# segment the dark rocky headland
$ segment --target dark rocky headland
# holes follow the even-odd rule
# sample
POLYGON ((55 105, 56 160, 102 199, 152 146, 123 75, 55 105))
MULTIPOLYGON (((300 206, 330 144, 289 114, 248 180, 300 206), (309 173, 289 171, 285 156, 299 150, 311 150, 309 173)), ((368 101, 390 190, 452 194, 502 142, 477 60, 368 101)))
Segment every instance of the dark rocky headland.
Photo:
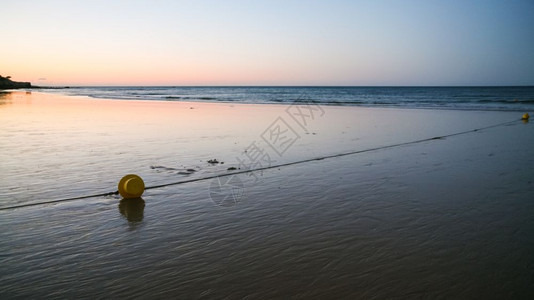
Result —
POLYGON ((0 90, 5 89, 11 89, 28 88, 32 88, 32 86, 30 82, 20 82, 12 81, 10 78, 10 76, 4 77, 0 75, 0 90))

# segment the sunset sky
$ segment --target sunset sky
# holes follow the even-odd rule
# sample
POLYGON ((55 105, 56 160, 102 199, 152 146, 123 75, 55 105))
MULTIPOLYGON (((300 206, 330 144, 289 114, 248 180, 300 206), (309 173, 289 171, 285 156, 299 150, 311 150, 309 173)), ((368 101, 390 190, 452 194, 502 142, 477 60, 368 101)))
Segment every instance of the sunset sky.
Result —
POLYGON ((534 85, 534 1, 455 1, 173 1, 51 1, 3 0, 1 6, 2 16, 0 58, 0 74, 39 85, 534 85))

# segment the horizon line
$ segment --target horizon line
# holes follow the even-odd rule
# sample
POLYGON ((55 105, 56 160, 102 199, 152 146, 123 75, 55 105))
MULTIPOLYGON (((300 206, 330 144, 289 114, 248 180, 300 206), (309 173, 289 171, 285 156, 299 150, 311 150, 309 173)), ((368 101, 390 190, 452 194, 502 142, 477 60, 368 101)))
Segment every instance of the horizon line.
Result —
POLYGON ((359 87, 357 88, 382 87, 387 88, 396 87, 400 88, 405 87, 427 87, 432 88, 445 87, 534 87, 534 83, 530 85, 60 85, 32 86, 31 88, 55 88, 59 89, 64 88, 85 88, 120 87, 141 87, 168 88, 172 87, 176 88, 187 87, 218 87, 222 88, 226 87, 231 88, 239 87, 278 88, 330 88, 328 87, 336 88, 340 88, 359 87))

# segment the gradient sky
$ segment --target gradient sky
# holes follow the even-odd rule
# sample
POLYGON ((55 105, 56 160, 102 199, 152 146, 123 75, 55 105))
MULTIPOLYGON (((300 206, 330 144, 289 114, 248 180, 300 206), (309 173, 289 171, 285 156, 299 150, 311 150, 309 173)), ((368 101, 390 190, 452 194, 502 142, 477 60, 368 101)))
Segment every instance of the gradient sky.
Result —
POLYGON ((63 85, 534 85, 534 1, 475 1, 289 1, 160 1, 110 0, 102 1, 2 0, 0 36, 0 74, 36 84, 63 85))

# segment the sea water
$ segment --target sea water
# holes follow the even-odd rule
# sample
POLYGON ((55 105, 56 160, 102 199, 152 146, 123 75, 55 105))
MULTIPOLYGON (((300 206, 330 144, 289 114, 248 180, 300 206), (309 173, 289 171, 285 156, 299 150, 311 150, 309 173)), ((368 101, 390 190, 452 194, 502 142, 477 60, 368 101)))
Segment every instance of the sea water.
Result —
POLYGON ((220 102, 249 103, 291 103, 301 100, 312 101, 325 105, 346 105, 372 107, 429 108, 437 109, 441 108, 450 109, 491 110, 521 111, 534 109, 534 87, 530 86, 524 87, 171 87, 149 87, 136 86, 132 87, 72 87, 47 91, 70 95, 79 95, 97 98, 158 100, 169 101, 197 101, 220 102))

